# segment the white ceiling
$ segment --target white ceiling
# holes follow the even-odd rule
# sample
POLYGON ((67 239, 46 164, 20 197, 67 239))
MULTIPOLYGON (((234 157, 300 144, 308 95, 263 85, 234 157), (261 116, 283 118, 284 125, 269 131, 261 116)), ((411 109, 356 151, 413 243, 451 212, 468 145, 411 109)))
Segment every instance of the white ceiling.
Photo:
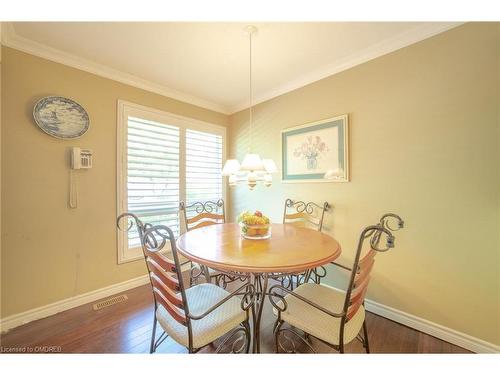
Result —
MULTIPOLYGON (((249 52, 248 37, 243 30, 247 23, 193 23, 169 22, 141 23, 119 22, 58 23, 42 22, 17 22, 9 25, 9 33, 4 32, 4 44, 99 74, 225 113, 232 113, 249 106, 249 52)), ((254 102, 261 102, 358 64, 416 42, 456 26, 456 23, 380 23, 369 22, 353 23, 337 22, 315 23, 279 23, 253 23, 259 30, 253 41, 253 82, 254 102)))

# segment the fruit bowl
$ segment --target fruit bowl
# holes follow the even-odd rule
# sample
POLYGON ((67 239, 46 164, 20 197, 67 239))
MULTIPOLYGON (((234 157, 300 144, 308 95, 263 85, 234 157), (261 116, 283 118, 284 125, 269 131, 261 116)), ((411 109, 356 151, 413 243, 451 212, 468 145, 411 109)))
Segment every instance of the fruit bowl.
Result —
POLYGON ((271 225, 269 219, 265 216, 259 211, 254 211, 256 212, 252 214, 249 210, 239 215, 238 219, 240 227, 240 232, 242 236, 247 239, 259 240, 271 238, 271 225))
POLYGON ((257 240, 266 239, 271 237, 271 224, 256 225, 252 225, 243 223, 240 223, 240 228, 241 234, 244 238, 249 239, 255 239, 257 240))

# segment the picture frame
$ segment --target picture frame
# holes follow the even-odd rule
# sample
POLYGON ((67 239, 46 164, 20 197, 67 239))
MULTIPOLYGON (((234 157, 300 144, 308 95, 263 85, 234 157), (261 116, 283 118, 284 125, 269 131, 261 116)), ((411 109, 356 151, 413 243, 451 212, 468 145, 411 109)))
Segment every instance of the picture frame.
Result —
POLYGON ((341 115, 281 130, 282 182, 287 183, 314 182, 348 182, 350 178, 349 162, 349 131, 348 114, 341 115))

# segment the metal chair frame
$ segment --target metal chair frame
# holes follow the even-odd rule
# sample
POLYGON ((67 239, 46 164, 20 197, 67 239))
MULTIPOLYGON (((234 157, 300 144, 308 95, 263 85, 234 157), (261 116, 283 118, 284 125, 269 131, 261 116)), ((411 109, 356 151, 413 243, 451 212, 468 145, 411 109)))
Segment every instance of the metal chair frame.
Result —
MULTIPOLYGON (((325 214, 331 207, 328 202, 325 201, 321 206, 314 202, 295 201, 289 198, 285 199, 282 224, 297 222, 298 221, 306 222, 315 227, 317 231, 321 232, 325 214), (316 211, 320 217, 316 218, 313 216, 316 211), (289 212, 292 208, 294 212, 291 215, 289 212)), ((295 280, 295 285, 298 286, 302 283, 307 282, 312 276, 317 284, 321 281, 319 280, 326 275, 326 269, 323 267, 319 267, 297 275, 279 276, 272 277, 279 281, 283 287, 288 287, 293 290, 294 288, 294 278, 295 280)))
MULTIPOLYGON (((226 222, 225 211, 225 205, 223 199, 215 201, 196 202, 188 205, 181 201, 179 205, 179 211, 183 213, 184 229, 186 232, 197 228, 200 226, 213 225, 226 222), (197 214, 189 219, 188 215, 188 211, 191 207, 197 214), (191 223, 188 222, 198 216, 201 219, 191 223), (210 214, 208 218, 199 215, 204 214, 210 214), (222 214, 215 214, 221 209, 222 214)), ((209 269, 205 266, 198 264, 199 270, 198 274, 194 271, 196 270, 193 266, 191 277, 192 282, 195 283, 200 277, 204 275, 207 282, 212 282, 217 285, 226 288, 228 284, 238 280, 241 281, 245 281, 246 279, 242 277, 236 277, 225 272, 217 270, 218 273, 214 275, 210 275, 209 269)))
MULTIPOLYGON (((283 328, 284 321, 282 320, 281 315, 287 308, 287 303, 283 295, 276 292, 279 290, 300 300, 330 316, 340 319, 339 344, 334 345, 316 337, 315 338, 338 351, 344 354, 344 329, 345 325, 349 320, 349 308, 351 306, 351 297, 353 290, 356 286, 356 276, 360 271, 360 259, 363 245, 366 240, 370 239, 370 248, 376 252, 385 252, 394 247, 395 238, 392 232, 396 231, 404 227, 404 221, 396 214, 389 213, 382 216, 378 224, 371 225, 363 229, 360 235, 354 262, 352 268, 333 262, 330 263, 351 272, 350 281, 346 292, 345 301, 341 312, 336 312, 330 311, 285 287, 281 285, 277 285, 270 288, 269 293, 270 302, 277 311, 278 316, 273 328, 275 348, 275 352, 279 352, 279 348, 287 352, 296 352, 296 346, 292 339, 285 337, 285 332, 289 332, 303 342, 312 352, 316 352, 308 340, 310 335, 304 332, 304 337, 293 328, 283 328), (282 332, 284 337, 291 343, 292 349, 288 350, 280 343, 279 337, 282 332), (380 247, 380 241, 383 234, 387 236, 385 247, 380 247), (389 224, 391 219, 395 219, 397 223, 397 227, 393 227, 389 224)), ((363 337, 358 334, 357 339, 361 341, 367 353, 370 353, 366 317, 363 323, 363 337)), ((361 299, 361 303, 364 307, 364 291, 361 299)))
MULTIPOLYGON (((178 307, 183 311, 185 318, 185 325, 188 332, 188 344, 187 348, 189 353, 195 353, 203 348, 193 348, 193 338, 192 325, 191 321, 202 319, 222 305, 230 299, 236 296, 242 296, 241 301, 241 308, 246 312, 246 319, 236 328, 231 331, 219 345, 216 351, 218 353, 228 341, 240 332, 244 333, 245 340, 244 345, 236 346, 242 341, 243 336, 238 337, 233 343, 231 349, 233 353, 249 352, 250 347, 251 335, 249 320, 249 311, 253 308, 254 302, 255 288, 251 283, 247 283, 241 286, 214 305, 207 308, 202 314, 194 315, 190 313, 181 271, 181 265, 178 257, 174 234, 169 227, 162 225, 158 225, 154 226, 148 223, 143 223, 134 213, 123 213, 117 219, 117 225, 119 229, 128 231, 132 228, 135 222, 140 237, 151 287, 155 288, 152 278, 153 273, 148 263, 148 253, 159 253, 169 242, 174 262, 173 270, 176 276, 179 287, 177 292, 181 295, 182 306, 178 307), (120 221, 124 218, 129 219, 129 223, 126 229, 120 228, 120 221)), ((154 313, 153 328, 150 347, 150 353, 154 353, 158 347, 168 336, 165 331, 156 339, 157 316, 156 315, 159 304, 155 293, 153 291, 154 305, 154 313)))
MULTIPOLYGON (((221 223, 225 223, 225 208, 223 199, 220 199, 215 202, 214 201, 196 202, 189 205, 186 205, 184 201, 180 201, 179 206, 179 212, 181 212, 183 217, 184 227, 185 232, 195 229, 201 222, 194 222, 192 226, 190 226, 188 221, 199 215, 204 213, 216 215, 216 211, 217 213, 221 207, 222 211, 222 214, 217 214, 221 218, 213 218, 214 222, 206 225, 210 225, 217 224, 219 219, 221 223), (197 215, 189 219, 187 212, 190 208, 194 209, 197 215)), ((205 276, 206 282, 210 283, 213 279, 215 284, 218 285, 217 280, 217 275, 210 277, 208 268, 198 264, 198 270, 194 267, 191 268, 191 283, 193 284, 197 282, 201 276, 205 276)), ((209 223, 209 221, 205 222, 209 223)))
MULTIPOLYGON (((216 201, 195 202, 189 205, 182 201, 179 204, 179 211, 183 213, 184 223, 184 227, 185 231, 195 229, 199 222, 193 223, 194 225, 190 226, 188 220, 193 218, 188 218, 187 211, 192 208, 196 213, 198 215, 205 213, 212 214, 216 214, 221 208, 222 213, 216 215, 221 217, 214 218, 211 220, 217 220, 221 220, 220 223, 225 223, 226 219, 225 214, 225 205, 223 199, 220 199, 216 201)), ((214 221, 213 224, 218 222, 214 221)))

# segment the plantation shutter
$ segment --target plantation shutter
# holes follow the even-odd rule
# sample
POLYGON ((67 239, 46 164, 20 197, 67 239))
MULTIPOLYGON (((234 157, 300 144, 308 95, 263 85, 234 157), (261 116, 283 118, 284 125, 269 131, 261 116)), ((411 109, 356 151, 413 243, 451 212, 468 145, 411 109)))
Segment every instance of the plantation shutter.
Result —
MULTIPOLYGON (((179 158, 180 144, 180 132, 178 127, 128 116, 127 139, 127 210, 136 214, 145 223, 168 225, 177 236, 179 232, 179 224, 178 217, 180 166, 179 158)), ((128 248, 134 248, 140 246, 140 241, 136 229, 128 232, 128 248)))
POLYGON ((187 128, 186 133, 186 201, 187 205, 197 202, 213 201, 215 202, 223 197, 221 172, 222 168, 223 146, 222 136, 216 134, 191 130, 187 128))

